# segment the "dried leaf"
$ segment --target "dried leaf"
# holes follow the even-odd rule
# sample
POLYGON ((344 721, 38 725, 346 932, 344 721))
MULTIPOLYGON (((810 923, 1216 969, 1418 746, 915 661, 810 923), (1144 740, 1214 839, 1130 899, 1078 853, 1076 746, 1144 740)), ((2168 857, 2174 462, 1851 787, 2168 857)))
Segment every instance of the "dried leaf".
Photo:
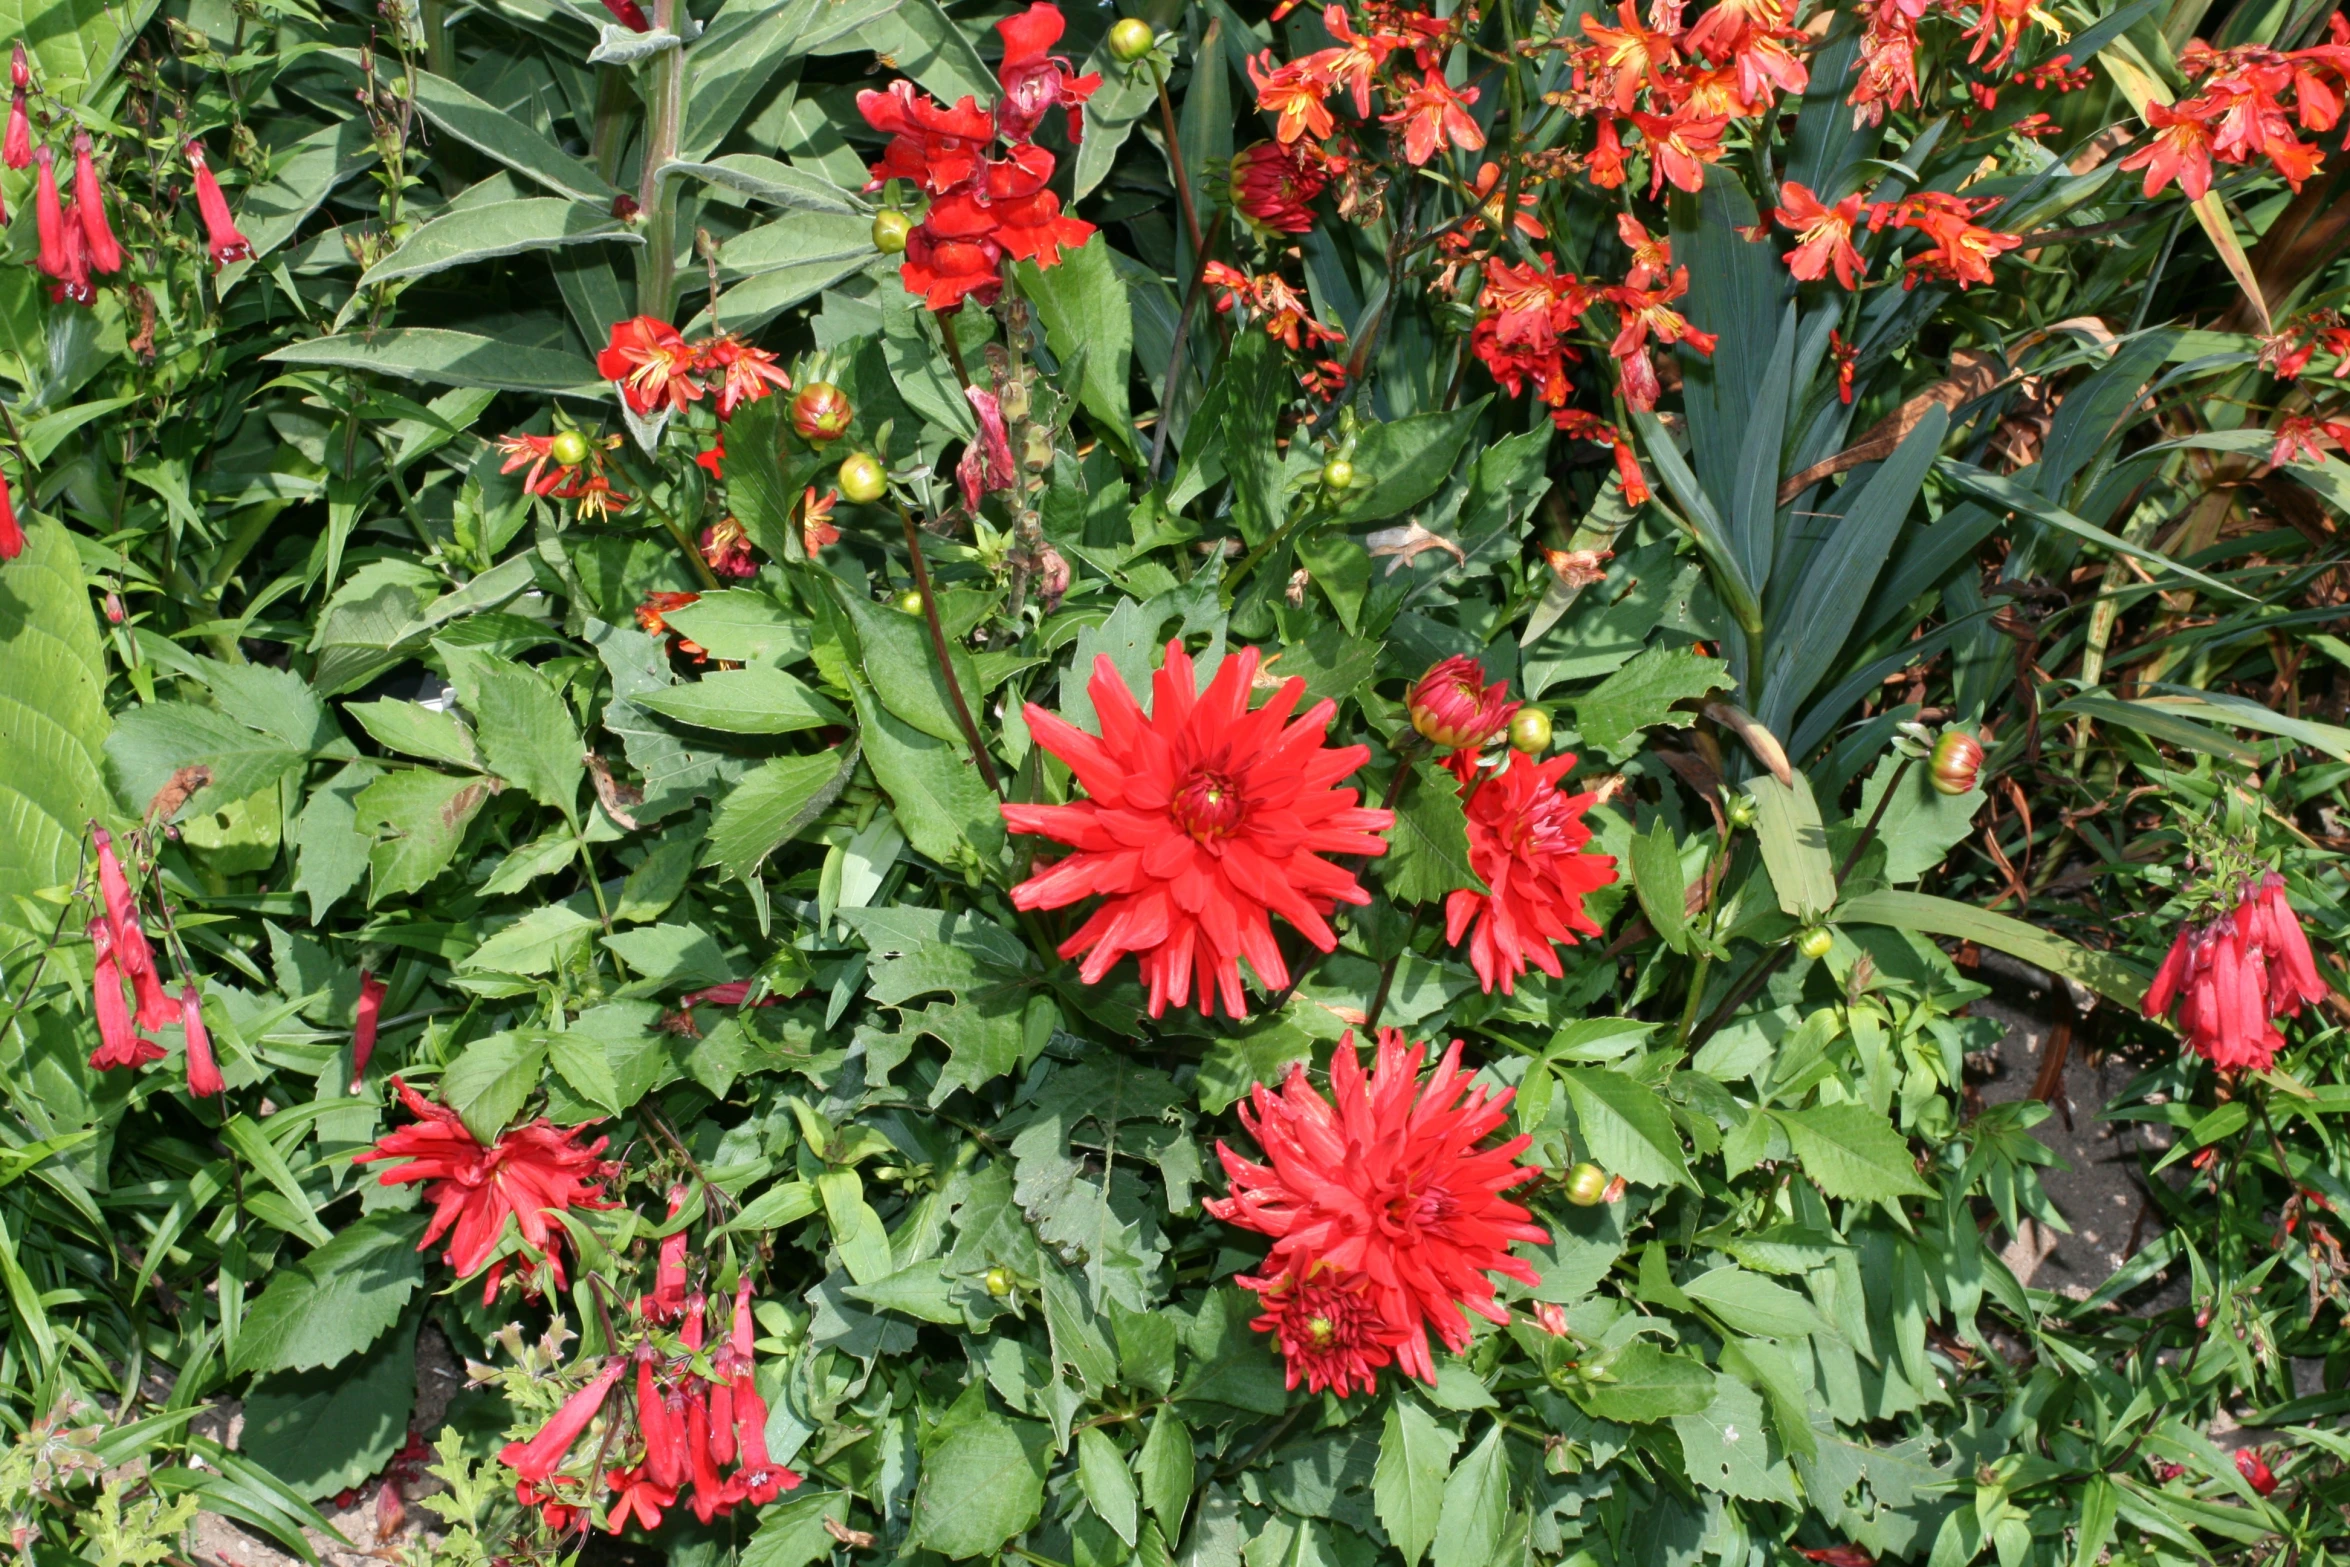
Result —
POLYGON ((1365 537, 1371 557, 1390 557, 1387 576, 1428 550, 1439 549, 1450 553, 1457 563, 1465 564, 1465 552, 1456 541, 1427 530, 1416 520, 1400 527, 1374 530, 1365 537))

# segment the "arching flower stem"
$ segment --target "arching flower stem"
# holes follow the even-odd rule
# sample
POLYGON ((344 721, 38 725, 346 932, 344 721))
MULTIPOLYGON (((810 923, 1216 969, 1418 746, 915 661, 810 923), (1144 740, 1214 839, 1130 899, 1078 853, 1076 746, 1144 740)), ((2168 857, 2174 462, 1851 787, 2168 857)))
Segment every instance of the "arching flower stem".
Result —
MULTIPOLYGON (((918 528, 909 510, 899 501, 897 508, 903 527, 910 568, 928 629, 936 664, 976 766, 991 793, 1000 799, 1003 794, 1002 782, 973 717, 951 661, 918 528)), ((947 340, 953 341, 950 329, 947 340)))

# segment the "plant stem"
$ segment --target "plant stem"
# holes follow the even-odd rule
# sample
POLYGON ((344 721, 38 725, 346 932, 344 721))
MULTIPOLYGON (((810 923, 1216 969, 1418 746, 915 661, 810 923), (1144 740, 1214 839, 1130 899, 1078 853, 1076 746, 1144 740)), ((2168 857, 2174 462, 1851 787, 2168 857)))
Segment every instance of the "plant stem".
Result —
POLYGON ((448 0, 422 0, 421 17, 427 70, 444 78, 453 75, 453 49, 448 33, 448 0))
POLYGON ((968 390, 973 384, 953 321, 968 304, 968 298, 951 313, 938 315, 936 319, 947 355, 954 370, 959 387, 968 390))
MULTIPOLYGON (((1163 74, 1154 58, 1149 66, 1155 87, 1169 159, 1182 213, 1195 256, 1205 255, 1203 233, 1180 140, 1177 121, 1163 74)), ((1204 56, 1219 42, 1220 18, 1211 23, 1202 46, 1204 56)))
MULTIPOLYGON (((663 177, 664 166, 676 158, 681 131, 685 62, 682 44, 659 53, 648 68, 649 92, 639 196, 645 243, 639 264, 638 312, 668 323, 675 309, 675 184, 663 177)), ((655 0, 653 15, 654 29, 676 33, 680 23, 680 0, 655 0)))
POLYGON ((978 770, 991 792, 1000 798, 1003 792, 1002 782, 989 755, 981 733, 974 720, 951 661, 917 527, 909 511, 902 503, 898 505, 912 572, 932 644, 936 664, 978 770))
MULTIPOLYGON (((1150 475, 1160 476, 1171 434, 1171 404, 1185 364, 1189 328, 1206 284, 1205 272, 1212 257, 1209 246, 1195 246, 1195 269, 1180 311, 1159 404, 1158 416, 1150 459, 1150 475)), ((1220 222, 1210 240, 1220 244, 1225 227, 1220 222)))

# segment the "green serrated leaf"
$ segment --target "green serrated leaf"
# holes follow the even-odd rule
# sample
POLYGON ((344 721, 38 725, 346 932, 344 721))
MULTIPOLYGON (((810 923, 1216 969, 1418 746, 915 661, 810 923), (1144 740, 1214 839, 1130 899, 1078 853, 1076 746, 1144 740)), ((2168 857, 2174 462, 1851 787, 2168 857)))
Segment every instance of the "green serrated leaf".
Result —
POLYGON ((1385 1416, 1373 1486, 1374 1504, 1381 1524, 1402 1554, 1407 1567, 1415 1567, 1437 1536, 1442 1502, 1458 1438, 1444 1430, 1417 1401, 1400 1398, 1391 1403, 1385 1416))
POLYGON ((268 1289, 250 1306, 228 1357, 232 1375, 260 1371, 303 1370, 336 1365, 371 1345, 399 1319, 423 1277, 424 1262, 414 1249, 426 1222, 420 1212, 365 1215, 349 1223, 325 1245, 272 1273, 268 1289))

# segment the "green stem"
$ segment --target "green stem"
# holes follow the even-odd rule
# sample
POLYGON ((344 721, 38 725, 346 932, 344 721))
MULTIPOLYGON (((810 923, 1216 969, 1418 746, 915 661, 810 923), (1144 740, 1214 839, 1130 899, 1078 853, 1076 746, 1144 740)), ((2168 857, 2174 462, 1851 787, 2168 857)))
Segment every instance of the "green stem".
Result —
MULTIPOLYGON (((675 182, 663 178, 663 168, 677 156, 684 98, 685 57, 682 45, 661 52, 648 67, 649 95, 639 196, 645 243, 639 262, 638 312, 668 323, 675 310, 675 182)), ((655 0, 653 18, 655 29, 677 34, 681 20, 679 0, 655 0)))
POLYGON ((1286 542, 1313 511, 1310 503, 1301 501, 1293 515, 1272 535, 1255 547, 1241 560, 1225 583, 1228 604, 1236 600, 1238 587, 1263 558, 1286 542))
POLYGON ((980 731, 973 718, 951 660, 917 526, 902 502, 898 507, 917 591, 920 597, 937 667, 977 768, 991 792, 1000 799, 1004 789, 980 731))
POLYGON ((448 0, 422 0, 421 15, 427 69, 437 76, 448 77, 453 75, 453 44, 448 31, 448 0))
MULTIPOLYGON (((1196 258, 1204 255, 1203 232, 1179 135, 1177 121, 1165 80, 1156 60, 1151 59, 1149 66, 1156 92, 1169 159, 1187 231, 1196 258)), ((1211 24, 1201 53, 1208 55, 1218 41, 1219 19, 1211 24)))

